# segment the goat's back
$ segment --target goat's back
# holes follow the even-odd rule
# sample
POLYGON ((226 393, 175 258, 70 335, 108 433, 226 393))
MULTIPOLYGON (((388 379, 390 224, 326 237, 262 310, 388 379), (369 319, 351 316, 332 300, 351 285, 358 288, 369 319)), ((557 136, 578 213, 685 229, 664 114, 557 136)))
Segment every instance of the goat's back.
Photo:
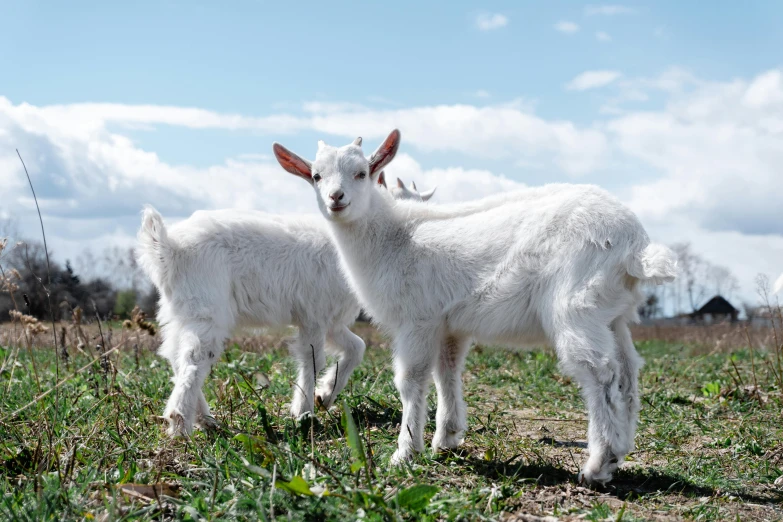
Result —
POLYGON ((492 200, 498 204, 471 203, 466 205, 415 207, 406 203, 392 203, 390 215, 377 217, 359 235, 336 225, 335 231, 349 276, 360 300, 381 323, 395 330, 402 322, 446 322, 452 328, 464 328, 470 333, 488 332, 486 337, 516 338, 531 332, 538 336, 544 316, 551 317, 554 307, 573 306, 597 307, 602 305, 596 299, 611 298, 618 301, 618 309, 632 307, 638 297, 627 281, 627 262, 649 244, 649 238, 635 215, 606 191, 589 185, 550 185, 521 191, 492 200), (509 321, 516 321, 513 329, 508 328, 509 321))
POLYGON ((270 325, 301 324, 305 317, 310 322, 325 325, 348 321, 358 313, 358 306, 337 268, 337 256, 322 220, 307 216, 281 216, 251 211, 220 210, 196 212, 189 218, 169 228, 168 239, 172 246, 168 286, 162 297, 172 305, 167 307, 189 315, 191 319, 203 318, 233 325, 238 323, 270 325))

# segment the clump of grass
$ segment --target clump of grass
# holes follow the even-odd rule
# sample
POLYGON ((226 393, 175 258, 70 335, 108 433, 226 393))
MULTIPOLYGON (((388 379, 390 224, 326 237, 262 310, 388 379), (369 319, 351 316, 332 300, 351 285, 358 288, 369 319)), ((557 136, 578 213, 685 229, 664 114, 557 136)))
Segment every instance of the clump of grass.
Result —
POLYGON ((123 328, 130 330, 137 329, 141 331, 144 331, 151 336, 155 336, 157 330, 155 324, 146 319, 146 314, 138 305, 133 308, 131 315, 131 319, 123 321, 123 328))
POLYGON ((10 310, 9 314, 13 322, 17 322, 23 326, 27 334, 34 338, 39 334, 46 332, 48 329, 37 318, 22 313, 17 310, 10 310))

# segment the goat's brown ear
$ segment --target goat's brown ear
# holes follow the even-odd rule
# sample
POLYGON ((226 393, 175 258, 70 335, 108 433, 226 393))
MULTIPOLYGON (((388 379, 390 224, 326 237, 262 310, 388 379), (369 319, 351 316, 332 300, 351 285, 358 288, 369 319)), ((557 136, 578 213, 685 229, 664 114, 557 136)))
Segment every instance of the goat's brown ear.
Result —
POLYGON ((382 170, 378 176, 378 184, 383 186, 384 188, 388 188, 385 179, 385 174, 382 170))
POLYGON ((288 172, 304 179, 311 184, 313 184, 311 168, 311 163, 290 151, 280 144, 275 142, 273 145, 273 151, 276 158, 280 165, 288 172))
POLYGON ((379 147, 371 156, 369 160, 370 170, 370 177, 374 176, 381 172, 385 166, 389 164, 395 156, 399 148, 401 136, 399 130, 394 129, 379 147))

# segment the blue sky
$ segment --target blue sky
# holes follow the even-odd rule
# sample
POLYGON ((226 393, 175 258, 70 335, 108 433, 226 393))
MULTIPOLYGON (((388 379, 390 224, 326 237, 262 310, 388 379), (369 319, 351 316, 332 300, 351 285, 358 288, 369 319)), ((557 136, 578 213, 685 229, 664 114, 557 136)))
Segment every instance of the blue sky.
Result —
POLYGON ((729 267, 740 279, 742 299, 753 299, 753 279, 759 271, 774 277, 783 267, 783 207, 780 192, 783 158, 782 2, 625 2, 621 4, 578 2, 369 2, 0 2, 0 28, 0 180, 12 196, 0 205, 0 214, 17 218, 24 234, 34 232, 30 203, 12 154, 16 146, 29 158, 51 227, 56 257, 74 256, 84 245, 132 244, 141 203, 152 203, 174 220, 200 208, 238 206, 284 212, 316 210, 310 193, 282 174, 269 159, 271 141, 280 141, 305 155, 313 155, 317 138, 338 144, 363 134, 369 152, 394 125, 401 128, 404 146, 396 174, 438 185, 440 201, 463 200, 510 188, 509 183, 536 184, 557 181, 598 183, 634 208, 656 241, 688 241, 711 262, 729 267))

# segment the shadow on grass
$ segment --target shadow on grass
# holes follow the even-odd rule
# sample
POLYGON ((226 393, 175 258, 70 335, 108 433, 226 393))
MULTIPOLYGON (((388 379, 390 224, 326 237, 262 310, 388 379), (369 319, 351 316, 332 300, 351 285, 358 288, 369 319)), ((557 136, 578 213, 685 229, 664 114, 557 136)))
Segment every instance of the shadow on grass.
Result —
POLYGON ((371 427, 392 427, 396 426, 402 422, 402 412, 397 408, 382 405, 368 396, 362 397, 366 402, 354 406, 353 412, 356 417, 362 424, 367 423, 371 427))
POLYGON ((549 437, 543 437, 538 440, 539 444, 540 443, 557 447, 574 448, 587 449, 587 443, 583 441, 559 441, 553 438, 549 437))
POLYGON ((673 494, 688 497, 710 497, 728 493, 744 501, 762 504, 779 504, 783 499, 783 494, 779 492, 774 492, 769 496, 762 496, 748 492, 717 490, 710 487, 697 485, 679 475, 663 473, 653 469, 621 469, 616 472, 613 480, 604 490, 620 499, 628 499, 632 496, 639 497, 655 494, 673 494))
MULTIPOLYGON (((483 476, 491 480, 507 479, 520 484, 533 482, 542 486, 563 486, 570 484, 577 487, 577 475, 557 463, 517 460, 521 455, 516 456, 506 461, 481 459, 470 455, 467 450, 456 450, 440 458, 456 463, 464 472, 483 476)), ((598 486, 592 489, 597 493, 613 496, 621 500, 628 501, 655 495, 666 494, 692 498, 711 497, 728 492, 709 487, 698 485, 678 475, 664 473, 651 469, 621 469, 616 472, 612 481, 604 487, 598 486)), ((733 491, 732 495, 744 501, 765 505, 779 505, 783 498, 783 492, 771 492, 768 497, 752 493, 733 491)), ((562 446, 574 446, 579 443, 561 443, 562 446)))

